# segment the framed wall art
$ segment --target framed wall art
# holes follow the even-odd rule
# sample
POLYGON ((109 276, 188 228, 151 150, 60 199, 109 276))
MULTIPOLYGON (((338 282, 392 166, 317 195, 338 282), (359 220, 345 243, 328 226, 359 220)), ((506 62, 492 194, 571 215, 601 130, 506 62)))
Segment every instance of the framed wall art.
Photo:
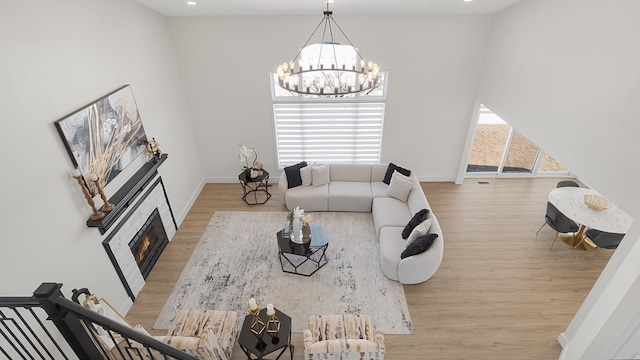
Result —
POLYGON ((142 152, 146 152, 146 143, 147 139, 139 112, 136 105, 130 85, 126 85, 120 88, 55 122, 56 127, 71 158, 73 164, 83 175, 88 188, 92 195, 96 195, 97 191, 94 185, 89 179, 90 174, 95 174, 100 178, 99 183, 103 187, 113 179, 142 152))

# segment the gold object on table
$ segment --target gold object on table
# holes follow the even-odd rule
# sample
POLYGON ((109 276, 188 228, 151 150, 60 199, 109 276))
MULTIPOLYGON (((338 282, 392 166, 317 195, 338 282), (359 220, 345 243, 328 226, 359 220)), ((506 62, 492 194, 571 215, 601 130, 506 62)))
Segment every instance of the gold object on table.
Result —
POLYGON ((596 211, 601 211, 611 208, 612 204, 609 200, 599 195, 593 194, 585 194, 584 197, 584 201, 587 206, 592 209, 596 211))
POLYGON ((253 317, 250 328, 251 332, 258 336, 262 335, 266 327, 266 325, 259 317, 260 312, 261 308, 258 304, 255 310, 251 310, 250 308, 247 310, 253 317))
POLYGON ((280 322, 275 313, 271 315, 268 321, 267 326, 267 333, 270 335, 276 335, 279 333, 280 327, 280 322))

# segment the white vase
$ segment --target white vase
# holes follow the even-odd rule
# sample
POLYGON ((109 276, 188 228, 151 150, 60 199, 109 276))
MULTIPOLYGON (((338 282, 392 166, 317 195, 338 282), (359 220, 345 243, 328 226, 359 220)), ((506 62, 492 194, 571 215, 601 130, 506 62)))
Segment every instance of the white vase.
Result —
POLYGON ((301 242, 301 223, 300 219, 296 218, 294 218, 292 222, 292 238, 294 242, 301 242))

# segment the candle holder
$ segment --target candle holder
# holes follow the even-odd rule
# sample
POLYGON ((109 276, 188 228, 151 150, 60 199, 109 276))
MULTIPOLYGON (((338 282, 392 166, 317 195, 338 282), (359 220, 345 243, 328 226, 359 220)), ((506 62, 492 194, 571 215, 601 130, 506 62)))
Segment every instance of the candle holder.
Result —
POLYGON ((270 336, 275 337, 277 337, 280 330, 280 326, 281 324, 275 313, 274 314, 270 316, 268 321, 267 324, 267 332, 270 336))
POLYGON ((250 327, 251 332, 253 333, 257 336, 261 336, 264 331, 266 327, 266 325, 259 317, 260 311, 261 309, 259 305, 257 305, 256 309, 252 310, 250 308, 247 310, 253 317, 250 327))
POLYGON ((105 195, 102 188, 99 183, 99 177, 96 176, 98 175, 92 174, 92 178, 91 179, 95 186, 102 199, 104 204, 101 210, 105 212, 108 212, 114 209, 114 205, 108 202, 108 200, 105 195))
POLYGON ((73 176, 77 181, 80 186, 87 201, 93 212, 90 218, 92 220, 98 220, 104 218, 105 214, 103 212, 96 209, 95 204, 88 190, 85 185, 81 175, 76 169, 76 173, 73 174, 73 176))

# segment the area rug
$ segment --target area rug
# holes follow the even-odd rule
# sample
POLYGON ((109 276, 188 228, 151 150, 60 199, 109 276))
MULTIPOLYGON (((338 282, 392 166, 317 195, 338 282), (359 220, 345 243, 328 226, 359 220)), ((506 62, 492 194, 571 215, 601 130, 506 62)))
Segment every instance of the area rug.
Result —
POLYGON ((314 223, 321 224, 329 241, 327 252, 328 264, 309 277, 283 272, 280 264, 276 233, 285 227, 287 212, 246 212, 218 211, 213 216, 154 325, 154 329, 167 329, 172 319, 179 309, 212 309, 237 311, 240 325, 247 314, 248 300, 253 297, 262 307, 269 303, 292 318, 292 331, 299 332, 308 327, 309 316, 320 314, 369 314, 375 327, 381 327, 386 334, 413 334, 413 329, 402 285, 385 277, 380 269, 379 250, 371 213, 311 212, 314 223))

